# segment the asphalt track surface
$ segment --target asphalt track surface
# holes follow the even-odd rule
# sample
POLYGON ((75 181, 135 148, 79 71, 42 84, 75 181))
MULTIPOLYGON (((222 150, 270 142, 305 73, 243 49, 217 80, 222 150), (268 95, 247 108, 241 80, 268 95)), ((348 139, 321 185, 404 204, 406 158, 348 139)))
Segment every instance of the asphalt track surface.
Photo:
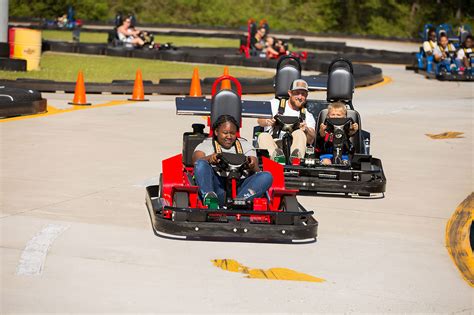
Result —
MULTIPOLYGON (((161 160, 181 152, 182 133, 189 130, 192 123, 205 121, 196 116, 176 116, 173 96, 150 96, 150 102, 120 102, 127 97, 114 95, 88 95, 88 101, 106 106, 0 121, 1 145, 1 214, 0 218, 1 252, 1 313, 238 313, 340 313, 344 312, 395 313, 442 313, 473 314, 473 290, 463 279, 445 248, 446 224, 456 208, 473 190, 473 110, 474 86, 470 83, 443 82, 426 79, 400 66, 378 65, 389 79, 385 84, 356 90, 353 103, 361 115, 363 128, 372 132, 372 154, 382 159, 388 181, 385 199, 366 199, 299 196, 305 208, 314 210, 319 224, 318 243, 298 245, 176 241, 155 237, 144 202, 145 186, 156 182, 161 169, 161 160), (213 265, 213 259, 233 259, 250 268, 286 268, 326 280, 317 282, 248 279, 244 274, 227 272, 213 265), (425 133, 437 134, 448 131, 464 132, 461 139, 431 140, 425 133)), ((71 94, 44 94, 50 105, 60 110, 70 108, 71 94)), ((243 135, 248 137, 255 120, 244 119, 243 135)), ((310 98, 324 98, 324 92, 311 93, 310 98)), ((246 98, 269 99, 270 95, 246 98)))

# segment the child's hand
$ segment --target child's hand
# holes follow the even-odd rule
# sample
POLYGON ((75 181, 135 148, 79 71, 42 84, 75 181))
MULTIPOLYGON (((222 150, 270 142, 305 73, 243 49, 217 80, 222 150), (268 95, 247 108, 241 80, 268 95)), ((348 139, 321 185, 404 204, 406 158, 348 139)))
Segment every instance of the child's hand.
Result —
POLYGON ((351 136, 353 135, 358 131, 359 127, 357 123, 353 123, 352 125, 351 123, 349 134, 351 136))
POLYGON ((324 138, 326 130, 327 126, 323 123, 320 124, 319 132, 322 138, 323 136, 324 138))
POLYGON ((358 131, 359 127, 357 123, 353 123, 352 125, 351 123, 351 131, 355 132, 358 131))

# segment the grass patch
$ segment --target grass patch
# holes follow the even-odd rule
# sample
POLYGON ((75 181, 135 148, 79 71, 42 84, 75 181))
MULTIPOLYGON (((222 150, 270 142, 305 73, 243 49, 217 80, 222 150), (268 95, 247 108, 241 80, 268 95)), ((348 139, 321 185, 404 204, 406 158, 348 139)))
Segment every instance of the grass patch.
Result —
MULTIPOLYGON (((151 80, 157 82, 163 78, 191 78, 195 64, 131 58, 71 54, 52 52, 45 52, 42 56, 39 71, 21 72, 0 71, 0 78, 13 80, 19 78, 47 79, 49 80, 73 82, 77 79, 77 74, 79 70, 84 71, 85 82, 101 82, 108 83, 114 80, 134 80, 136 71, 139 67, 142 71, 144 80, 151 80)), ((274 76, 274 71, 266 71, 251 69, 240 67, 229 67, 229 71, 232 76, 241 77, 268 78, 274 76)), ((217 77, 223 74, 224 65, 198 65, 200 78, 211 77, 217 77)))
MULTIPOLYGON (((232 47, 238 49, 240 43, 238 39, 213 38, 199 37, 188 37, 160 35, 155 35, 155 43, 171 43, 176 46, 212 47, 232 47)), ((48 30, 43 30, 42 34, 43 40, 64 41, 72 42, 72 31, 48 30)), ((107 43, 108 34, 99 32, 81 32, 80 41, 84 43, 107 43)))

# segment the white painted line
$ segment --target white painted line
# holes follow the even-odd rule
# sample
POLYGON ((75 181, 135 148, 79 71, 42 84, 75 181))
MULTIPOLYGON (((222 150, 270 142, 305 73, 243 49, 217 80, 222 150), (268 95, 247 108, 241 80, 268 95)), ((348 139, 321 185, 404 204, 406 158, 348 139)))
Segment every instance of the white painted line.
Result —
POLYGON ((18 275, 35 276, 41 275, 46 258, 47 253, 52 244, 59 235, 66 230, 69 226, 53 224, 49 224, 33 237, 27 244, 21 255, 16 274, 18 275))

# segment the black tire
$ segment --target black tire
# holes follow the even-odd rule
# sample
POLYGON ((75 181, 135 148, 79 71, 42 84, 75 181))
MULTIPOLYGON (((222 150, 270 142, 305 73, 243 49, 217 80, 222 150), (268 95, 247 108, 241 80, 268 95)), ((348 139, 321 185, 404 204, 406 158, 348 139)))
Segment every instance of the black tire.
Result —
POLYGON ((51 41, 50 40, 49 45, 51 51, 62 52, 72 53, 77 52, 77 45, 73 43, 65 42, 57 42, 51 41))
POLYGON ((126 47, 118 48, 114 48, 110 47, 106 49, 106 55, 110 56, 123 57, 130 57, 132 53, 133 49, 134 48, 124 48, 126 47))
POLYGON ((201 63, 212 64, 216 63, 216 56, 204 55, 197 55, 189 54, 187 58, 187 62, 194 63, 201 63))
POLYGON ((1 43, 0 41, 0 57, 3 58, 8 58, 10 53, 10 47, 8 43, 1 43))
POLYGON ((286 212, 297 212, 299 211, 299 207, 298 202, 296 198, 296 196, 285 196, 282 198, 281 205, 281 209, 286 212))
POLYGON ((217 64, 232 65, 242 65, 245 58, 243 55, 225 55, 221 56, 216 56, 216 62, 217 64))
POLYGON ((166 50, 167 51, 162 51, 160 55, 161 60, 172 61, 178 61, 182 62, 186 61, 187 56, 188 54, 182 51, 166 50))
MULTIPOLYGON (((112 84, 125 85, 134 85, 134 80, 114 80, 113 79, 112 84)), ((153 85, 153 82, 150 80, 142 80, 143 85, 153 85)))
POLYGON ((173 196, 173 207, 184 208, 190 207, 189 206, 189 198, 187 193, 185 192, 175 192, 173 196))
POLYGON ((105 53, 106 45, 102 45, 84 44, 80 44, 78 47, 78 53, 83 54, 87 54, 102 55, 105 53))
POLYGON ((12 59, 0 57, 0 70, 15 71, 26 71, 27 69, 27 61, 22 59, 12 59))
POLYGON ((132 56, 135 58, 148 59, 159 59, 159 55, 160 55, 159 51, 155 50, 145 49, 137 49, 132 52, 132 56))

